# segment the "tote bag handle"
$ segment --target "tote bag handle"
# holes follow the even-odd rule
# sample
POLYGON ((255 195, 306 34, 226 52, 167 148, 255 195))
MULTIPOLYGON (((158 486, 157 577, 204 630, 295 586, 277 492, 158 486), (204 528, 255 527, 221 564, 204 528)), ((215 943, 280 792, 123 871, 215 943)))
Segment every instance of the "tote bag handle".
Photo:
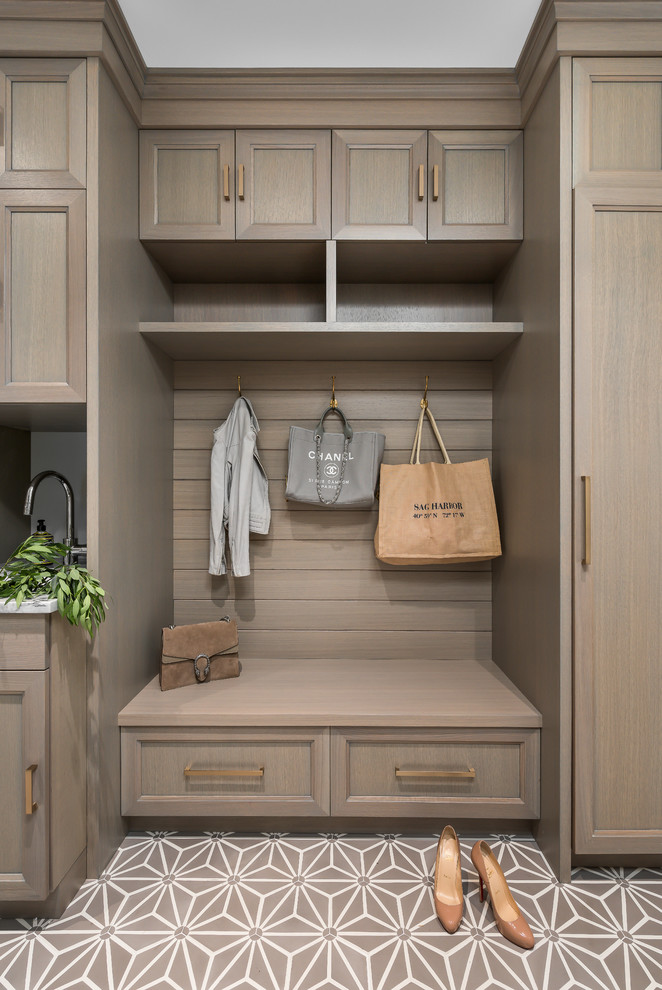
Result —
POLYGON ((434 418, 426 402, 425 406, 422 405, 415 436, 409 464, 420 464, 420 452, 424 415, 427 415, 441 451, 444 464, 450 464, 451 462, 443 441, 438 429, 434 418))

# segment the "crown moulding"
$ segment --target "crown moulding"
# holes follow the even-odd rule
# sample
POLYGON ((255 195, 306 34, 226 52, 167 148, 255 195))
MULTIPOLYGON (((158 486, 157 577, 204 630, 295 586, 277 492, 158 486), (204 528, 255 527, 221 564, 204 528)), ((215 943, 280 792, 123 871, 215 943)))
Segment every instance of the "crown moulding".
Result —
POLYGON ((261 122, 278 127, 283 121, 273 119, 273 107, 280 101, 283 105, 282 118, 302 124, 315 119, 324 126, 411 122, 412 126, 520 126, 525 120, 559 57, 576 55, 662 55, 662 0, 543 0, 514 69, 247 69, 243 70, 147 68, 117 0, 0 0, 0 56, 98 56, 107 68, 139 124, 149 127, 185 126, 224 126, 234 119, 252 127, 261 122))

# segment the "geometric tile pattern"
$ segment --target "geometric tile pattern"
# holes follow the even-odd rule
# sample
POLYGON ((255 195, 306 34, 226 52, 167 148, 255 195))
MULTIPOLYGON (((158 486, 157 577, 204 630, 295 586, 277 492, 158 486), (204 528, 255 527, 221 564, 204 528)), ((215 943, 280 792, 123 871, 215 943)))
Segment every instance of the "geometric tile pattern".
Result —
POLYGON ((476 836, 461 835, 465 904, 462 925, 452 936, 442 929, 433 908, 432 883, 438 834, 428 836, 264 833, 260 834, 151 832, 128 835, 100 880, 86 882, 61 919, 0 922, 0 987, 9 990, 328 990, 646 990, 662 989, 662 871, 643 869, 600 869, 575 871, 571 885, 558 883, 533 839, 504 835, 487 837, 537 940, 533 951, 521 950, 498 934, 488 902, 479 902, 476 873, 468 855, 476 836))

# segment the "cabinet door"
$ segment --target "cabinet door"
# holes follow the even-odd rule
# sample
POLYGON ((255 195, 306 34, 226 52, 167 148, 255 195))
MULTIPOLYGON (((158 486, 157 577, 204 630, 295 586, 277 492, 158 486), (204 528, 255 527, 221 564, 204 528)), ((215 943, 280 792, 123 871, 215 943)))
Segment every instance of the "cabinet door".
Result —
POLYGON ((4 671, 0 670, 0 802, 2 809, 2 840, 0 844, 0 900, 43 899, 48 893, 49 864, 48 859, 48 776, 47 753, 48 711, 48 671, 4 671))
POLYGON ((517 239, 522 238, 522 144, 522 133, 518 131, 432 131, 429 136, 429 170, 430 198, 428 216, 428 235, 430 240, 517 239))
POLYGON ((0 190, 2 229, 0 239, 0 274, 2 294, 2 310, 0 322, 0 402, 73 402, 85 400, 86 322, 86 230, 85 192, 81 191, 51 190, 0 190))
POLYGON ((234 131, 194 131, 163 130, 158 131, 142 131, 140 137, 140 236, 144 239, 169 239, 202 240, 235 239, 234 168, 234 131))
POLYGON ((86 61, 81 59, 0 59, 0 111, 4 119, 5 137, 4 148, 0 148, 0 188, 57 188, 84 187, 86 180, 86 61))
POLYGON ((427 153, 427 132, 404 130, 345 130, 333 132, 333 192, 332 196, 333 238, 361 239, 425 239, 427 228, 427 194, 425 176, 427 153))
POLYGON ((575 853, 616 854, 659 853, 662 848, 662 709, 662 624, 659 617, 662 586, 662 393, 659 380, 662 363, 662 284, 658 273, 662 249, 662 190, 581 189, 575 192, 575 478, 575 635, 575 853))
POLYGON ((660 183, 662 179, 662 58, 586 58, 573 60, 574 146, 574 184, 590 182, 606 185, 634 186, 660 183))
POLYGON ((237 202, 236 207, 236 239, 327 239, 330 235, 330 132, 322 130, 261 131, 236 131, 237 202))

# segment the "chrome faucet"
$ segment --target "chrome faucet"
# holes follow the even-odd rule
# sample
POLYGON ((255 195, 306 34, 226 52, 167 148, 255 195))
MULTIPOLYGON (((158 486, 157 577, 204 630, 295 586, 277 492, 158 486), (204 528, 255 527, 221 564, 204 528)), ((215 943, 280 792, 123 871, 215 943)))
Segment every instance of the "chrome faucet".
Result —
POLYGON ((63 543, 70 548, 67 557, 67 562, 71 562, 73 557, 86 552, 87 547, 76 545, 74 534, 74 493, 71 485, 65 477, 55 471, 47 470, 36 475, 30 482, 26 495, 24 507, 24 515, 31 515, 33 511, 35 493, 41 482, 47 477, 52 477, 58 480, 63 487, 66 499, 66 536, 63 543))

